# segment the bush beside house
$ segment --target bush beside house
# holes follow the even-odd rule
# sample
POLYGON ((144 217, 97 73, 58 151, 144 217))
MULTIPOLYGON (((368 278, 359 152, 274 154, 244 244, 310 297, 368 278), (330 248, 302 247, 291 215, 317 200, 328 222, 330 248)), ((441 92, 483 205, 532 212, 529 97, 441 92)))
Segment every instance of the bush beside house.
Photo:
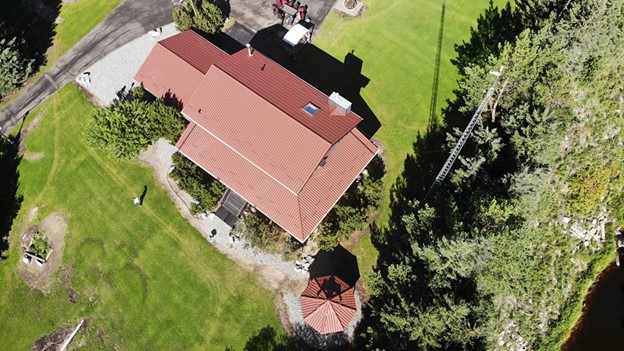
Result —
POLYGON ((215 2, 207 0, 187 0, 182 6, 174 8, 172 15, 173 19, 176 24, 176 28, 181 31, 187 30, 193 28, 203 31, 209 34, 214 34, 220 31, 224 24, 224 15, 222 11, 215 2))
POLYGON ((174 168, 170 175, 176 182, 181 189, 189 194, 196 202, 192 204, 190 210, 193 215, 198 213, 211 211, 216 207, 226 188, 221 183, 217 181, 210 175, 200 168, 193 162, 177 151, 172 157, 174 168))
POLYGON ((137 155, 158 139, 163 138, 174 141, 178 138, 185 126, 185 121, 180 112, 174 107, 168 106, 163 99, 150 100, 141 88, 135 88, 131 93, 105 108, 95 110, 87 124, 85 130, 86 141, 90 146, 107 151, 118 158, 129 159, 137 155))
POLYGON ((318 230, 317 245, 322 249, 331 249, 341 242, 349 238, 354 232, 364 230, 370 222, 372 216, 377 212, 383 191, 383 184, 381 178, 383 174, 383 162, 379 157, 375 157, 368 168, 379 168, 381 172, 364 172, 352 185, 320 224, 318 230))
POLYGON ((303 245, 293 238, 281 228, 264 215, 258 211, 247 211, 244 215, 242 219, 238 221, 233 231, 234 235, 240 236, 246 239, 251 246, 270 253, 280 253, 285 260, 292 260, 299 256, 303 245))

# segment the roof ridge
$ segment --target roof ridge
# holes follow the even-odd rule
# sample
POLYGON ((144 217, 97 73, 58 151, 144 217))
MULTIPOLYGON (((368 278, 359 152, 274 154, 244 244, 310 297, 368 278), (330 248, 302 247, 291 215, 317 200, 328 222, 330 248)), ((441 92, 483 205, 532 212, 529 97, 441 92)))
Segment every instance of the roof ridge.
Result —
MULTIPOLYGON (((308 239, 311 234, 312 233, 307 233, 306 235, 303 226, 303 220, 301 210, 302 206, 301 205, 301 201, 298 193, 296 196, 298 209, 299 221, 299 226, 303 240, 299 240, 298 236, 297 239, 298 240, 302 243, 303 243, 308 239)), ((311 175, 306 181, 304 184, 301 189, 305 188, 305 183, 307 183, 311 177, 311 175)))
POLYGON ((227 143, 222 139, 210 131, 200 123, 196 122, 196 121, 186 114, 182 112, 183 116, 184 116, 194 124, 199 127, 214 138, 252 165, 263 173, 268 176, 294 195, 298 197, 298 193, 294 191, 284 184, 278 179, 271 175, 271 173, 261 167, 240 152, 235 148, 227 143))
MULTIPOLYGON (((231 75, 231 74, 215 64, 210 67, 214 67, 225 74, 229 77, 237 82, 242 85, 251 92, 273 107, 277 109, 294 121, 304 127, 314 135, 326 143, 328 147, 325 153, 326 155, 330 148, 334 145, 300 121, 290 115, 290 114, 274 104, 261 95, 259 94, 246 84, 235 77, 231 75)), ((305 186, 318 167, 318 164, 310 173, 307 177, 306 181, 296 190, 286 187, 298 195, 305 186)), ((351 132, 349 129, 345 135, 351 132)), ((196 89, 199 89, 199 85, 196 89)), ((345 136, 343 135, 341 138, 345 136)))
MULTIPOLYGON (((311 128, 296 118, 286 111, 279 107, 274 105, 263 96, 258 94, 255 90, 251 89, 248 85, 236 78, 231 75, 226 71, 219 67, 220 70, 227 74, 238 82, 246 87, 255 94, 263 99, 277 108, 292 119, 303 126, 322 139, 331 145, 333 145, 330 141, 320 135, 311 128)), ((303 79, 281 65, 267 56, 258 51, 259 54, 266 59, 272 62, 273 64, 294 77, 326 97, 329 97, 325 93, 315 87, 303 79)), ((356 125, 363 121, 363 118, 356 113, 352 112, 360 121, 356 125)), ((221 61, 211 65, 216 67, 221 61)), ((349 132, 347 131, 341 138, 349 132)), ((244 50, 240 50, 236 53, 243 51, 244 50)), ((256 51, 254 48, 254 52, 256 51)))
MULTIPOLYGON (((190 33, 194 34, 194 37, 201 39, 213 47, 217 49, 228 57, 232 56, 226 52, 207 39, 200 35, 192 29, 189 29, 169 37, 161 40, 156 43, 161 46, 175 55, 204 75, 206 74, 199 68, 194 65, 186 59, 170 49, 162 43, 171 40, 175 40, 176 37, 181 35, 185 33, 190 33)), ((211 67, 215 65, 213 64, 211 67)))
MULTIPOLYGON (((250 91, 263 100, 276 108, 293 120, 303 126, 313 134, 329 144, 331 148, 332 144, 326 139, 313 130, 311 128, 295 118, 289 113, 283 109, 277 106, 269 101, 263 96, 259 94, 247 84, 238 79, 225 70, 216 65, 221 62, 216 63, 211 66, 217 68, 224 73, 228 75, 228 76, 247 88, 250 91)), ((276 64, 281 67, 277 62, 276 64)), ((285 68, 283 69, 288 71, 285 68)))

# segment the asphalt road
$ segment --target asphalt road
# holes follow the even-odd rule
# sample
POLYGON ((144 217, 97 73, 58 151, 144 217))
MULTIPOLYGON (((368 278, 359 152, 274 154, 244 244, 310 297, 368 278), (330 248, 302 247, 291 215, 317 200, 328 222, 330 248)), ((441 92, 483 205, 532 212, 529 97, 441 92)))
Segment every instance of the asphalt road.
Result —
POLYGON ((151 30, 172 22, 171 14, 172 4, 170 0, 123 0, 121 4, 116 8, 97 26, 71 49, 45 74, 29 88, 0 111, 0 124, 3 130, 9 130, 14 126, 32 110, 67 82, 71 81, 94 63, 114 50, 151 30))

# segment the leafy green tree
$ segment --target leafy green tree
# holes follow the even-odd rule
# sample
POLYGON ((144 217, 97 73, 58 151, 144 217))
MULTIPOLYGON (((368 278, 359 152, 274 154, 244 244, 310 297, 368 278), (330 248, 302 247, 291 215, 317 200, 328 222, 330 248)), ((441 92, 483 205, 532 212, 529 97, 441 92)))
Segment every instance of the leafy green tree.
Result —
MULTIPOLYGON (((510 349, 559 349, 574 322, 571 318, 581 309, 584 290, 596 277, 595 267, 611 260, 610 240, 579 240, 571 235, 562 218, 586 224, 604 213, 619 226, 624 220, 624 212, 609 210, 620 207, 624 185, 621 156, 624 86, 618 78, 624 73, 624 46, 613 44, 622 42, 624 22, 621 12, 624 1, 570 1, 533 0, 520 2, 521 20, 525 29, 516 37, 494 40, 475 57, 460 57, 457 62, 469 63, 461 73, 456 98, 445 112, 445 125, 441 130, 452 145, 458 136, 452 131, 471 115, 490 83, 487 72, 502 65, 506 67, 493 98, 454 166, 452 176, 423 207, 401 192, 392 195, 403 202, 394 208, 387 241, 378 240, 381 258, 371 279, 371 296, 361 342, 362 348, 451 350, 506 347, 510 349)), ((395 191, 407 190, 406 184, 435 176, 405 173, 395 191)), ((477 34, 489 38, 488 27, 483 25, 477 34)), ((438 171, 421 166, 418 171, 438 171)))
POLYGON ((318 244, 320 248, 330 250, 342 241, 348 239, 350 235, 357 231, 364 230, 369 222, 369 217, 376 212, 380 202, 383 186, 381 179, 381 175, 375 176, 368 174, 363 174, 347 191, 334 207, 323 220, 319 226, 318 244))
POLYGON ((30 249, 34 255, 42 258, 46 258, 49 253, 51 248, 46 237, 41 232, 37 232, 34 237, 30 249))
POLYGON ((6 38, 0 38, 0 98, 13 91, 32 73, 33 67, 33 60, 26 57, 21 53, 19 47, 20 43, 15 37, 10 39, 6 38))
POLYGON ((129 99, 114 103, 105 108, 96 110, 93 114, 85 129, 85 135, 87 142, 92 146, 107 151, 116 157, 126 159, 134 157, 156 140, 164 138, 174 141, 184 128, 184 120, 180 113, 174 108, 166 105, 161 99, 151 102, 141 99, 129 99))
POLYGON ((428 206, 418 210, 419 203, 413 201, 412 208, 413 212, 403 218, 410 244, 397 251, 395 247, 391 260, 383 261, 381 267, 372 273, 370 281, 371 298, 367 313, 370 317, 369 324, 363 334, 367 342, 364 346, 368 349, 382 348, 396 350, 427 350, 474 349, 483 343, 483 333, 478 321, 478 308, 474 278, 483 268, 488 256, 487 244, 477 240, 449 239, 444 236, 453 236, 434 226, 440 220, 440 214, 428 206))
POLYGON ((224 16, 221 10, 217 4, 210 0, 188 0, 180 7, 173 8, 173 18, 177 29, 181 31, 187 30, 192 28, 196 28, 209 34, 213 34, 219 32, 222 28, 224 24, 224 16))

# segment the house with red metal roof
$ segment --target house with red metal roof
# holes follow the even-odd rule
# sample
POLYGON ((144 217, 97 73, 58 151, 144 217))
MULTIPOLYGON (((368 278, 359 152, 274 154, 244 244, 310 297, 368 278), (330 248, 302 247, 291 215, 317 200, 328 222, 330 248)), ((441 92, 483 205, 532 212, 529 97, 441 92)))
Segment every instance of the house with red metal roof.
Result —
POLYGON ((351 104, 337 93, 327 96, 269 58, 249 47, 230 55, 192 31, 185 31, 157 43, 134 79, 157 97, 168 95, 176 98, 182 107, 182 113, 189 123, 176 145, 179 151, 301 242, 305 241, 379 150, 356 127, 362 119, 351 110, 351 104))

